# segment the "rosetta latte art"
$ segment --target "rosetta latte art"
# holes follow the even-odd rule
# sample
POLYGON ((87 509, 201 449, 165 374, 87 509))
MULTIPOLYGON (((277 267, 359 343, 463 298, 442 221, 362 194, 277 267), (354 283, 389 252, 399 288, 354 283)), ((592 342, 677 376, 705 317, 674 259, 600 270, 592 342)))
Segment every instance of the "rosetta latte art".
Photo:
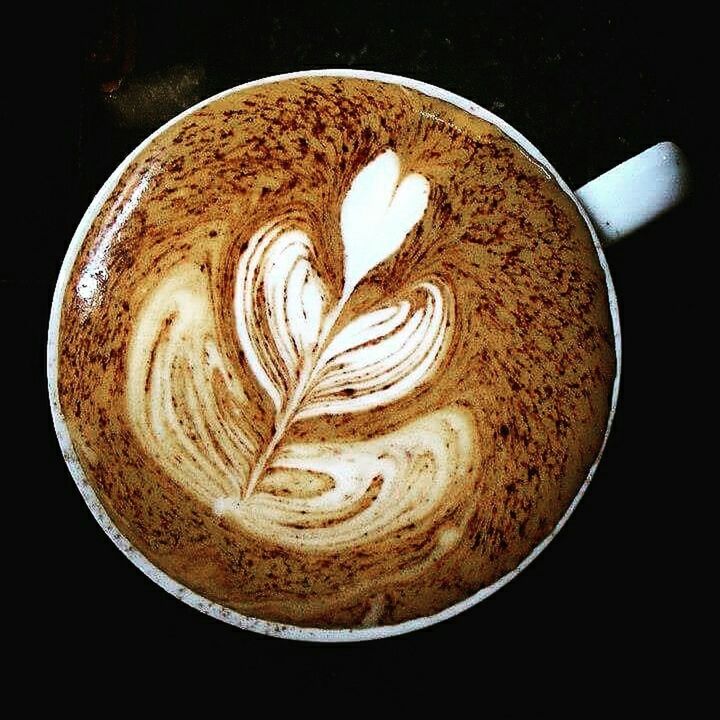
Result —
MULTIPOLYGON (((237 268, 234 308, 240 347, 257 380, 275 407, 274 435, 263 444, 244 430, 242 421, 243 389, 217 350, 210 288, 187 267, 166 279, 147 301, 131 342, 127 395, 130 418, 146 445, 176 481, 256 535, 308 550, 355 546, 436 515, 439 506, 456 494, 459 478, 468 476, 473 440, 472 418, 456 408, 436 411, 380 438, 357 442, 282 445, 288 429, 294 422, 318 416, 364 411, 396 401, 430 379, 452 332, 453 293, 440 281, 420 282, 399 302, 348 319, 342 314, 354 291, 369 271, 395 253, 426 210, 430 183, 418 173, 400 178, 400 161, 390 149, 372 160, 355 178, 342 205, 341 230, 344 249, 344 282, 341 297, 334 298, 313 265, 313 240, 287 217, 263 226, 252 236, 237 268), (221 406, 219 398, 233 398, 234 406, 221 406)), ((437 552, 450 547, 461 531, 456 528, 438 535, 437 552)))

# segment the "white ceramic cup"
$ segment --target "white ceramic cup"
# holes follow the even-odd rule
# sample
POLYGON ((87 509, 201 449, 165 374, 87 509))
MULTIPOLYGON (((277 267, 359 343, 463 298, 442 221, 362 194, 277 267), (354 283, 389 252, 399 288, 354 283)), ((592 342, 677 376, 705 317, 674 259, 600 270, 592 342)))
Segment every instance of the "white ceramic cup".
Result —
POLYGON ((274 76, 243 84, 202 101, 171 120, 150 136, 125 159, 100 189, 82 218, 69 246, 56 285, 50 318, 47 353, 47 368, 50 403, 56 431, 65 460, 76 483, 92 514, 119 549, 147 576, 178 599, 211 616, 244 629, 275 636, 306 641, 342 642, 376 639, 405 633, 437 623, 470 608, 499 589, 518 574, 549 544, 574 510, 592 478, 605 446, 617 405, 620 378, 621 342, 617 301, 606 259, 602 248, 635 230, 677 204, 689 190, 689 175, 686 162, 678 147, 668 142, 660 143, 588 183, 574 193, 540 152, 519 132, 489 111, 458 95, 426 83, 399 76, 364 70, 331 69, 298 72, 274 76), (617 365, 607 426, 602 446, 583 484, 563 516, 548 536, 513 570, 489 586, 436 614, 393 625, 355 629, 325 629, 301 627, 252 618, 210 601, 177 582, 155 566, 122 535, 110 518, 86 478, 73 447, 59 402, 57 383, 57 355, 62 301, 76 256, 95 217, 128 166, 155 137, 186 116, 210 102, 237 91, 279 81, 312 76, 340 76, 398 84, 450 103, 497 126, 546 169, 576 204, 590 231, 605 275, 614 333, 617 365))

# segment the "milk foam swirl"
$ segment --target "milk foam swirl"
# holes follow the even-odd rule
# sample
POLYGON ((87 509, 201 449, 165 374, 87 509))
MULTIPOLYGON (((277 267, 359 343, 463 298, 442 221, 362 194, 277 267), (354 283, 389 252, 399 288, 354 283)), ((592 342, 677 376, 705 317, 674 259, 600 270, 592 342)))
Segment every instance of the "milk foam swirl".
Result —
MULTIPOLYGON (((403 531, 406 535, 437 534, 436 543, 426 543, 426 554, 437 544, 433 557, 450 548, 461 532, 455 525, 438 525, 434 534, 426 519, 443 515, 442 507, 451 508, 459 503, 467 490, 463 481, 469 477, 474 425, 468 414, 454 408, 433 413, 407 425, 400 430, 371 440, 350 443, 290 444, 283 447, 251 498, 241 503, 232 503, 233 515, 249 530, 268 539, 308 551, 313 549, 334 552, 349 548, 361 551, 364 546, 371 546, 381 537, 403 531)), ((408 568, 416 564, 406 557, 402 560, 408 568)))
POLYGON ((210 504, 219 496, 239 493, 251 468, 258 441, 248 431, 250 420, 243 387, 218 350, 216 330, 207 279, 195 266, 179 266, 176 271, 159 285, 148 300, 135 328, 128 353, 128 380, 126 392, 128 411, 134 429, 146 446, 176 481, 210 504))
POLYGON ((427 179, 412 173, 400 181, 400 163, 395 152, 385 151, 356 176, 343 203, 341 217, 344 252, 344 282, 342 295, 336 299, 315 270, 313 241, 287 217, 266 225, 252 236, 237 268, 234 305, 239 344, 258 382, 271 398, 276 414, 274 435, 262 446, 243 421, 244 390, 218 352, 211 291, 206 274, 183 265, 158 286, 146 302, 131 342, 127 394, 129 413, 136 431, 174 479, 224 514, 230 514, 250 532, 307 550, 357 545, 396 531, 399 525, 419 526, 426 515, 433 515, 455 478, 466 476, 472 452, 472 421, 456 410, 438 411, 385 436, 368 441, 281 446, 291 424, 320 415, 366 411, 396 401, 428 379, 447 345, 453 317, 453 294, 442 281, 417 283, 395 304, 372 309, 349 320, 342 314, 355 289, 369 271, 397 251, 426 208, 429 191, 427 179))

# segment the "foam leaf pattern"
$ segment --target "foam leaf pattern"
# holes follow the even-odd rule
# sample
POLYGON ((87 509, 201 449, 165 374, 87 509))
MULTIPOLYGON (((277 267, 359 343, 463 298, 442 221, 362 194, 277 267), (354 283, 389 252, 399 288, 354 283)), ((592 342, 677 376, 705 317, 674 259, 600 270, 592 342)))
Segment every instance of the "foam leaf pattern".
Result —
POLYGON ((314 270, 312 263, 312 245, 306 233, 296 229, 286 230, 280 224, 267 225, 254 235, 239 264, 235 292, 235 313, 240 344, 257 380, 271 398, 277 413, 281 411, 292 391, 292 385, 302 370, 310 363, 318 344, 323 320, 329 310, 327 289, 314 270), (271 343, 266 340, 268 334, 272 337, 271 343))
POLYGON ((412 390, 422 381, 435 362, 441 349, 448 320, 448 313, 452 308, 451 296, 445 287, 423 282, 416 290, 422 304, 414 310, 410 301, 404 300, 397 305, 362 315, 351 322, 335 336, 319 359, 314 383, 309 390, 303 408, 298 411, 297 418, 303 419, 318 415, 360 411, 397 400, 412 390))
POLYGON ((336 414, 366 410, 400 399, 424 381, 441 356, 453 307, 453 294, 442 284, 423 282, 410 290, 409 297, 390 307, 379 308, 351 320, 345 327, 336 327, 343 310, 358 284, 377 266, 395 254, 426 210, 430 185, 422 175, 410 174, 400 180, 400 160, 390 149, 371 161, 354 179, 341 207, 341 227, 344 250, 344 278, 342 295, 334 300, 315 268, 313 243, 306 233, 294 226, 291 219, 268 224, 255 233, 239 262, 235 290, 235 313, 239 343, 251 370, 272 401, 276 413, 275 432, 252 472, 244 495, 249 496, 265 472, 288 427, 298 420, 324 414, 336 414))

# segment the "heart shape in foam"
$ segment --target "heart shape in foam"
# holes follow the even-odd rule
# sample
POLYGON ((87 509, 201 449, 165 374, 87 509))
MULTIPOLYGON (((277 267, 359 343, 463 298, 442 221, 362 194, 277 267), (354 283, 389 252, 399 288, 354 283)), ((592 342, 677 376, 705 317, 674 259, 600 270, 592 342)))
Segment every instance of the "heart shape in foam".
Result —
POLYGON ((341 228, 344 248, 344 297, 349 297, 357 285, 373 268, 396 252, 401 246, 407 235, 423 216, 428 203, 430 186, 426 178, 416 173, 408 174, 400 181, 400 162, 396 153, 391 150, 387 150, 374 159, 355 177, 342 205, 341 218, 341 228))

